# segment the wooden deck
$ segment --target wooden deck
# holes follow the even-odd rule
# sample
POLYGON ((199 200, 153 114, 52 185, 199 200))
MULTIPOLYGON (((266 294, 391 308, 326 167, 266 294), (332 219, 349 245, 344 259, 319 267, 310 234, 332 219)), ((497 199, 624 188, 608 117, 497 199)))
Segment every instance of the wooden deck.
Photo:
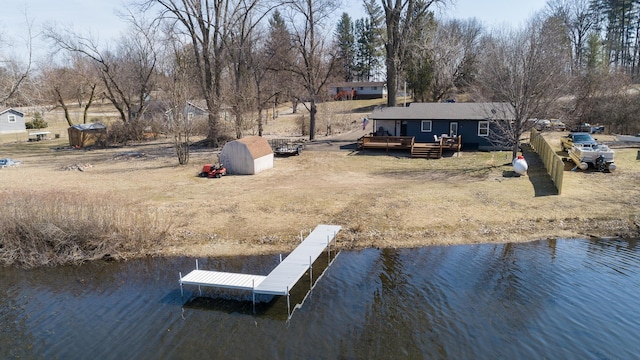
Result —
POLYGON ((357 140, 357 150, 364 152, 368 149, 384 149, 387 153, 391 150, 410 150, 411 158, 422 158, 437 159, 441 158, 444 151, 450 151, 459 152, 461 149, 461 135, 454 138, 442 137, 436 142, 422 143, 415 142, 415 137, 403 136, 376 136, 366 135, 357 140))

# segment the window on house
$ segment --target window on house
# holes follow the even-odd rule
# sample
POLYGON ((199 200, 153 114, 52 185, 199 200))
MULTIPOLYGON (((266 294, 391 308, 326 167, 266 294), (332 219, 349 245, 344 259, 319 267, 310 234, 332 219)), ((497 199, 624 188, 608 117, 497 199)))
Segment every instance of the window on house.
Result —
POLYGON ((360 91, 364 90, 364 87, 359 87, 359 90, 362 90, 360 91))
POLYGON ((372 89, 373 90, 377 90, 377 86, 373 86, 372 89))
POLYGON ((489 122, 487 121, 480 121, 478 124, 478 136, 483 136, 485 137, 489 135, 489 122))
POLYGON ((8 115, 8 122, 11 123, 15 123, 16 121, 16 116, 14 115, 8 115))
POLYGON ((430 120, 423 120, 421 123, 421 131, 424 132, 431 132, 432 130, 432 121, 430 120))
POLYGON ((189 121, 193 120, 194 116, 194 113, 192 112, 188 112, 187 116, 188 114, 187 118, 189 121))

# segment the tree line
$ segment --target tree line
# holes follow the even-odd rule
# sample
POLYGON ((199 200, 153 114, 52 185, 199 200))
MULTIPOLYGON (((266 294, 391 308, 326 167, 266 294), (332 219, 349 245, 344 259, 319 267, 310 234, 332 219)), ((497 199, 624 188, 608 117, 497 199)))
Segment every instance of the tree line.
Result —
POLYGON ((476 19, 438 19, 435 9, 445 13, 450 0, 362 0, 367 16, 356 20, 343 12, 334 28, 330 27, 340 7, 339 0, 137 0, 126 7, 127 33, 105 45, 87 35, 51 25, 42 33, 55 50, 55 57, 36 72, 29 61, 3 61, 0 66, 0 102, 5 105, 55 104, 67 113, 68 124, 72 124, 67 108, 72 102, 84 110, 83 122, 87 122, 88 109, 97 101, 108 101, 115 107, 126 135, 138 136, 157 101, 162 102, 172 130, 181 163, 188 163, 188 142, 195 129, 184 105, 195 98, 203 101, 208 112, 204 135, 213 147, 255 129, 261 136, 267 110, 285 102, 305 108, 309 116, 308 137, 315 138, 318 103, 328 100, 327 85, 340 81, 385 81, 388 92, 387 106, 395 106, 398 89, 406 86, 415 101, 488 101, 506 103, 517 121, 509 125, 510 145, 528 128, 527 119, 535 117, 562 117, 574 122, 602 123, 619 132, 640 131, 638 94, 632 86, 640 77, 640 0, 549 0, 544 10, 520 28, 488 29, 476 19), (231 135, 225 127, 225 114, 229 114, 233 124, 231 135))

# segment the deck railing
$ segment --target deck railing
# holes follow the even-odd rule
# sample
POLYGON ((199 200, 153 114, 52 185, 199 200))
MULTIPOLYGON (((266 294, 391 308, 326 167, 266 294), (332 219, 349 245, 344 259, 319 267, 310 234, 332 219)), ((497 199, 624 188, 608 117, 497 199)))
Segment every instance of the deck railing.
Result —
POLYGON ((387 152, 391 149, 412 149, 415 141, 415 137, 409 136, 378 136, 366 135, 359 139, 358 144, 358 149, 363 150, 369 148, 385 149, 387 152))
POLYGON ((441 137, 435 142, 429 142, 421 143, 415 142, 415 137, 409 136, 385 136, 365 135, 358 140, 357 145, 357 149, 363 151, 367 149, 384 149, 387 153, 391 150, 410 150, 412 157, 429 158, 438 158, 442 157, 443 150, 451 150, 457 152, 461 151, 462 141, 461 136, 453 137, 441 137))

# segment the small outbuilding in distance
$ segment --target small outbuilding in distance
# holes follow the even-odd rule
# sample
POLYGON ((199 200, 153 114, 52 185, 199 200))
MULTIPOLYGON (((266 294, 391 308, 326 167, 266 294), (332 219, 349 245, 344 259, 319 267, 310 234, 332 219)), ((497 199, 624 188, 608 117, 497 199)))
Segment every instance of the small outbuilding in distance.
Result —
POLYGON ((98 123, 92 123, 88 124, 80 124, 74 125, 68 128, 69 143, 71 147, 81 148, 90 146, 94 145, 101 140, 106 135, 107 129, 105 125, 98 123))
POLYGON ((259 136, 251 136, 229 142, 225 144, 219 156, 219 160, 226 168, 229 174, 238 175, 253 175, 265 170, 273 168, 274 160, 274 154, 272 149, 267 140, 259 136))

